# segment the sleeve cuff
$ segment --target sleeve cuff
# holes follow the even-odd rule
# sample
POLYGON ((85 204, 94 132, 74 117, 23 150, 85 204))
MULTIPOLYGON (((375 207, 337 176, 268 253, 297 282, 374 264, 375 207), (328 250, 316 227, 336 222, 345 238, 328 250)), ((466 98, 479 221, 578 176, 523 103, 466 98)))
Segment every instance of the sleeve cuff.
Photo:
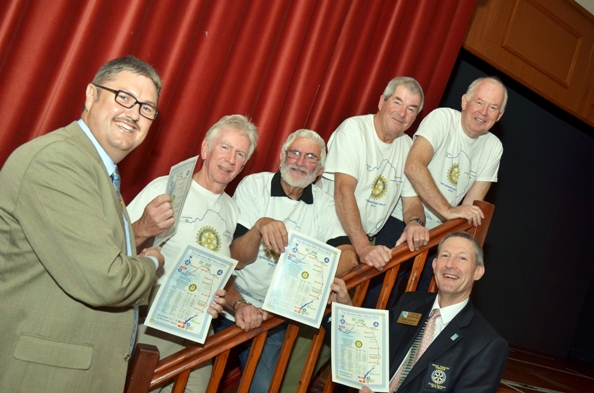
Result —
POLYGON ((158 270, 159 266, 159 264, 157 258, 153 256, 148 256, 148 258, 149 258, 154 262, 156 270, 158 270))

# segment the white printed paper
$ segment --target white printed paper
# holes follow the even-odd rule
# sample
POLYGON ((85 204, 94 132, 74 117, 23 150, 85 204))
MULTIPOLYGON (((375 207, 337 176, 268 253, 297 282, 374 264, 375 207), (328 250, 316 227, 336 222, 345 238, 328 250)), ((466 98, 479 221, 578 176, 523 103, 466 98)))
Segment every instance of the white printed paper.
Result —
POLYGON ((341 251, 316 239, 289 230, 289 241, 284 253, 281 254, 262 308, 273 313, 319 329, 330 293, 329 287, 333 280, 336 272, 341 251))
POLYGON ((179 220, 183 207, 186 198, 192 183, 192 177, 198 156, 195 156, 179 163, 171 167, 168 179, 166 192, 171 198, 172 206, 174 213, 174 217, 175 221, 174 225, 170 226, 166 231, 155 237, 153 246, 159 246, 173 236, 176 232, 179 224, 179 220))
POLYGON ((359 389, 365 385, 374 392, 389 392, 389 312, 385 310, 370 309, 343 305, 333 302, 332 306, 331 337, 332 381, 359 389))
POLYGON ((169 274, 164 283, 160 287, 146 318, 145 325, 198 343, 204 343, 212 317, 206 311, 214 299, 216 290, 224 288, 238 262, 220 254, 215 253, 203 247, 188 246, 183 253, 176 266, 169 274))

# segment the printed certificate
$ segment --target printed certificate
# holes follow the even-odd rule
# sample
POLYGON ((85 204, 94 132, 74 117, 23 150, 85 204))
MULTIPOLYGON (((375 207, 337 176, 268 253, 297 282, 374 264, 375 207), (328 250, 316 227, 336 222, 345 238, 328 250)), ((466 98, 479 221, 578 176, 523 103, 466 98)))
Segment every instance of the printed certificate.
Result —
POLYGON ((195 156, 179 163, 171 167, 167 184, 167 188, 166 192, 171 198, 174 215, 175 223, 164 232, 156 237, 152 246, 159 246, 170 238, 176 233, 179 223, 179 218, 186 198, 192 183, 192 177, 198 156, 195 156))
POLYGON ((164 284, 161 285, 147 315, 145 325, 198 343, 204 343, 207 336, 212 317, 206 311, 213 300, 217 289, 223 289, 235 268, 237 261, 211 251, 203 247, 188 246, 181 256, 175 269, 171 271, 164 284))
POLYGON ((364 384, 374 392, 389 392, 389 312, 385 310, 370 309, 343 305, 333 302, 332 307, 331 336, 332 380, 337 383, 360 389, 364 384))
POLYGON ((281 254, 262 308, 277 315, 283 316, 319 329, 330 293, 329 285, 333 282, 341 252, 340 250, 315 239, 296 232, 288 231, 289 243, 285 252, 281 254))

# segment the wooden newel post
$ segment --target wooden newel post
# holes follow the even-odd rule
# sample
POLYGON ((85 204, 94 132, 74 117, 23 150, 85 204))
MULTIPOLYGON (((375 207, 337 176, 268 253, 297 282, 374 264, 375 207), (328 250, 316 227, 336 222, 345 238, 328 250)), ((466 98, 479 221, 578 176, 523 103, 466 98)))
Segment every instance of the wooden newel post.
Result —
POLYGON ((129 364, 124 393, 148 393, 150 385, 160 354, 158 349, 155 345, 141 344, 137 344, 129 364))

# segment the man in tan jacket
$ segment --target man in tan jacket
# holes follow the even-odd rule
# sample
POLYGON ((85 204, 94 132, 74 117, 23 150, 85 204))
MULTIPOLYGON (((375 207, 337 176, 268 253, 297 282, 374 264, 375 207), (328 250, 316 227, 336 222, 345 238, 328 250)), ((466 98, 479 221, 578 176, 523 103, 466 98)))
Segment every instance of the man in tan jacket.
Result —
POLYGON ((85 106, 80 120, 25 144, 13 152, 0 172, 0 327, 0 392, 119 392, 123 390, 128 361, 135 338, 135 306, 145 301, 153 284, 156 270, 165 262, 159 248, 149 249, 136 256, 131 223, 119 193, 117 164, 144 140, 153 121, 158 115, 157 105, 161 86, 160 78, 151 66, 129 55, 106 63, 87 87, 85 106))

